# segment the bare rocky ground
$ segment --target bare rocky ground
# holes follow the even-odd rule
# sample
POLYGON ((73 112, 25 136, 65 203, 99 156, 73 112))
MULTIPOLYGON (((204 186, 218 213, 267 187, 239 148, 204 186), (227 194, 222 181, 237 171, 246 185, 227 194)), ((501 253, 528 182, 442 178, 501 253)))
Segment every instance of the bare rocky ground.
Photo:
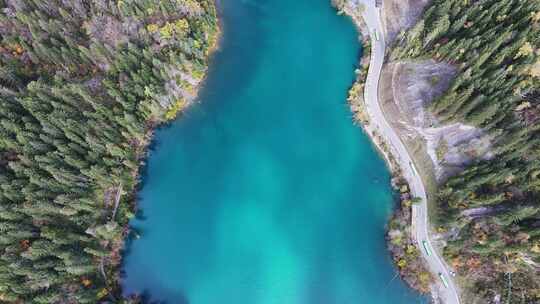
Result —
MULTIPOLYGON (((429 110, 429 105, 446 91, 450 85, 457 70, 451 65, 430 60, 420 61, 399 61, 387 63, 384 67, 381 76, 379 95, 382 109, 387 119, 403 141, 412 156, 417 167, 424 180, 428 193, 434 194, 437 190, 437 184, 442 182, 448 177, 456 174, 463 170, 467 165, 479 159, 492 157, 491 146, 492 139, 481 129, 460 123, 442 124, 429 110)), ((447 240, 457 231, 444 234, 432 230, 432 239, 437 247, 442 248, 447 240)), ((464 212, 463 216, 474 217, 481 217, 498 210, 490 208, 475 208, 464 212)), ((463 299, 467 299, 467 303, 478 303, 473 294, 463 293, 463 299)), ((465 291, 468 281, 464 278, 457 278, 465 291)), ((430 219, 434 221, 435 208, 430 208, 430 219)), ((432 292, 433 302, 438 303, 437 292, 432 292)))
POLYGON ((383 20, 386 30, 387 44, 390 45, 401 31, 405 31, 409 28, 414 25, 423 12, 425 7, 432 1, 430 0, 383 0, 383 20))
MULTIPOLYGON (((447 177, 458 173, 470 163, 478 159, 491 157, 491 138, 480 129, 460 123, 442 124, 429 110, 429 105, 447 90, 457 72, 454 66, 432 60, 419 60, 415 61, 397 61, 386 63, 381 74, 379 90, 379 101, 386 119, 401 138, 412 158, 428 194, 429 217, 433 224, 437 222, 437 206, 430 198, 435 196, 439 184, 447 177)), ((382 16, 387 45, 391 46, 400 33, 405 31, 416 23, 431 0, 381 0, 383 4, 382 9, 382 16)), ((361 31, 364 45, 368 45, 367 37, 368 32, 363 24, 361 15, 364 9, 365 0, 332 0, 334 4, 341 12, 351 16, 361 31)), ((357 81, 350 91, 348 99, 356 121, 369 126, 369 117, 365 112, 365 104, 363 100, 364 78, 358 75, 357 81)), ((402 236, 397 234, 397 229, 390 228, 388 235, 390 249, 398 265, 403 265, 403 248, 391 243, 402 236)), ((428 281, 427 277, 409 269, 402 269, 402 277, 418 290, 426 291, 415 283, 428 281)), ((429 233, 436 248, 442 248, 450 235, 434 229, 429 233)), ((385 143, 374 133, 372 137, 387 159, 390 166, 399 174, 399 168, 385 151, 385 143)), ((440 303, 439 292, 432 284, 431 289, 432 303, 440 303)), ((492 210, 473 210, 465 216, 478 217, 492 210)), ((404 220, 401 233, 408 231, 410 223, 404 220)), ((362 67, 369 62, 364 55, 362 67)), ((394 215, 399 220, 399 210, 394 215)), ((407 205, 402 201, 400 207, 407 205)))
MULTIPOLYGON (((490 145, 491 139, 480 129, 460 123, 442 125, 428 110, 429 105, 448 88, 456 72, 455 68, 448 64, 429 60, 414 62, 391 62, 385 65, 381 78, 381 101, 384 112, 407 145, 412 151, 416 159, 424 163, 422 168, 429 171, 426 175, 434 176, 440 182, 452 175, 459 173, 465 166, 478 159, 491 157, 490 145)), ((387 44, 391 45, 400 32, 404 32, 416 23, 431 0, 383 0, 383 20, 386 32, 387 44)))
MULTIPOLYGON (((450 64, 428 60, 398 61, 386 63, 381 74, 379 94, 382 110, 387 120, 398 134, 412 157, 419 174, 430 197, 434 197, 439 185, 448 177, 457 174, 473 161, 492 157, 491 146, 492 138, 481 129, 460 123, 441 123, 429 110, 429 105, 447 90, 457 72, 456 68, 450 64)), ((383 24, 385 28, 386 43, 390 48, 400 35, 415 24, 431 0, 383 0, 382 14, 383 24)), ((443 248, 449 236, 442 233, 436 229, 431 229, 431 238, 436 248, 443 248)), ((428 197, 429 220, 436 225, 438 218, 437 205, 428 197)), ((477 217, 493 210, 479 210, 470 211, 468 216, 477 217)), ((432 303, 441 303, 436 288, 432 290, 432 303)), ((473 296, 462 294, 468 303, 476 303, 473 296)), ((464 278, 457 277, 460 286, 465 287, 468 281, 464 278)))
POLYGON ((447 89, 455 73, 455 69, 450 65, 429 60, 417 62, 394 62, 387 65, 383 72, 381 82, 382 105, 385 113, 402 138, 408 143, 409 147, 417 147, 416 155, 423 154, 421 159, 429 159, 432 163, 430 167, 439 182, 450 176, 460 172, 467 165, 477 159, 491 157, 490 146, 491 139, 480 129, 460 123, 442 124, 427 109, 431 102, 447 89))
POLYGON ((441 124, 436 117, 431 114, 428 108, 432 101, 444 93, 448 87, 456 72, 455 68, 448 64, 436 62, 432 60, 426 60, 415 62, 395 62, 387 65, 382 77, 383 89, 383 105, 385 112, 395 124, 401 136, 409 139, 409 141, 420 142, 424 147, 424 153, 428 155, 433 164, 432 168, 438 182, 463 170, 465 166, 478 159, 491 157, 491 138, 480 129, 460 123, 441 124))

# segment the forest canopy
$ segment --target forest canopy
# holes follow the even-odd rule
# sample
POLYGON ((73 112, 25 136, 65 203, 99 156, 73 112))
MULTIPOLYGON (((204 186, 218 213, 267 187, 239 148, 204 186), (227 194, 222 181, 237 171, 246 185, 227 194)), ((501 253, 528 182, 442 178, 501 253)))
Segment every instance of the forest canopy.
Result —
POLYGON ((133 215, 133 191, 138 182, 138 173, 153 127, 172 118, 195 98, 197 86, 205 75, 208 55, 217 38, 216 11, 212 0, 0 0, 0 302, 30 303, 95 303, 101 300, 121 302, 118 288, 120 253, 127 231, 127 222, 133 215))
POLYGON ((462 122, 482 129, 495 139, 494 157, 476 162, 461 173, 447 180, 440 188, 437 199, 438 222, 448 231, 453 232, 444 251, 447 261, 469 281, 466 287, 481 299, 479 303, 489 303, 497 295, 502 296, 501 303, 537 303, 540 299, 540 278, 538 274, 540 266, 540 0, 434 0, 418 23, 398 38, 390 56, 394 59, 433 59, 449 63, 457 67, 459 72, 447 92, 431 104, 431 110, 443 122, 462 122), (473 209, 482 211, 479 216, 464 216, 464 211, 473 209))

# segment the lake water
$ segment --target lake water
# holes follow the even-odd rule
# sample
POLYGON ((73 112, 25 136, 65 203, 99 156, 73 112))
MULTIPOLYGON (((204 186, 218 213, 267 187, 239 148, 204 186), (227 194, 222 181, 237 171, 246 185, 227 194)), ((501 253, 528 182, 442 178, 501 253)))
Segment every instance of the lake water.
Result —
POLYGON ((392 208, 392 192, 389 185, 389 173, 367 138, 352 122, 346 102, 346 93, 354 79, 354 72, 361 50, 353 24, 347 17, 337 16, 327 0, 222 0, 220 4, 224 32, 221 48, 213 57, 208 79, 200 95, 200 102, 169 126, 158 130, 145 173, 139 204, 142 213, 130 223, 143 236, 129 245, 124 261, 125 278, 123 284, 125 294, 144 293, 155 302, 198 304, 376 304, 425 303, 424 299, 406 287, 398 277, 385 247, 384 227, 392 208))

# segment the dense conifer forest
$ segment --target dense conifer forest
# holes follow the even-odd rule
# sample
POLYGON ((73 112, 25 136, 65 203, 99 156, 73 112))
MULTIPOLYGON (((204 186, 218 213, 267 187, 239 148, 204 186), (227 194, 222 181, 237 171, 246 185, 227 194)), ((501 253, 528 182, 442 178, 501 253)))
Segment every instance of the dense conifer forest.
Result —
POLYGON ((0 0, 0 303, 94 303, 102 301, 122 302, 118 287, 120 254, 129 218, 133 216, 133 191, 138 182, 138 172, 153 128, 174 116, 196 97, 196 89, 206 71, 208 54, 217 37, 216 13, 213 0, 0 0))
POLYGON ((490 303, 499 297, 501 303, 540 303, 540 44, 540 0, 434 0, 419 22, 407 32, 399 37, 390 56, 394 59, 433 59, 450 63, 458 68, 459 74, 453 81, 448 91, 429 107, 442 122, 461 122, 481 128, 494 138, 494 154, 492 158, 476 162, 461 173, 447 180, 440 188, 437 198, 437 221, 448 234, 448 244, 443 251, 448 263, 456 269, 465 282, 465 288, 475 294, 477 303, 490 303), (463 211, 479 208, 476 216, 464 216, 463 211))

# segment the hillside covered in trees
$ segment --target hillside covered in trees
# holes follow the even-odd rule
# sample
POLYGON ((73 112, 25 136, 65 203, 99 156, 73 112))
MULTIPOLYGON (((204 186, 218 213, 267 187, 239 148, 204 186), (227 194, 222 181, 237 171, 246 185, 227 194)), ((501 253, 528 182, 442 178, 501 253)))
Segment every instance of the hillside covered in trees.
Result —
POLYGON ((391 54, 392 59, 433 59, 449 63, 457 67, 459 72, 446 93, 431 104, 430 109, 443 122, 462 122, 482 129, 494 138, 494 158, 475 162, 463 172, 446 180, 440 188, 437 197, 437 224, 447 231, 448 241, 444 254, 449 264, 454 267, 464 280, 466 289, 473 292, 467 303, 494 303, 499 299, 501 303, 540 303, 540 4, 539 0, 434 0, 416 25, 398 38, 391 54))
POLYGON ((196 89, 206 71, 208 54, 217 37, 216 12, 211 0, 0 0, 0 303, 94 303, 104 300, 121 301, 118 287, 120 254, 129 218, 133 216, 133 191, 138 182, 138 171, 154 126, 171 118, 196 97, 196 89))

